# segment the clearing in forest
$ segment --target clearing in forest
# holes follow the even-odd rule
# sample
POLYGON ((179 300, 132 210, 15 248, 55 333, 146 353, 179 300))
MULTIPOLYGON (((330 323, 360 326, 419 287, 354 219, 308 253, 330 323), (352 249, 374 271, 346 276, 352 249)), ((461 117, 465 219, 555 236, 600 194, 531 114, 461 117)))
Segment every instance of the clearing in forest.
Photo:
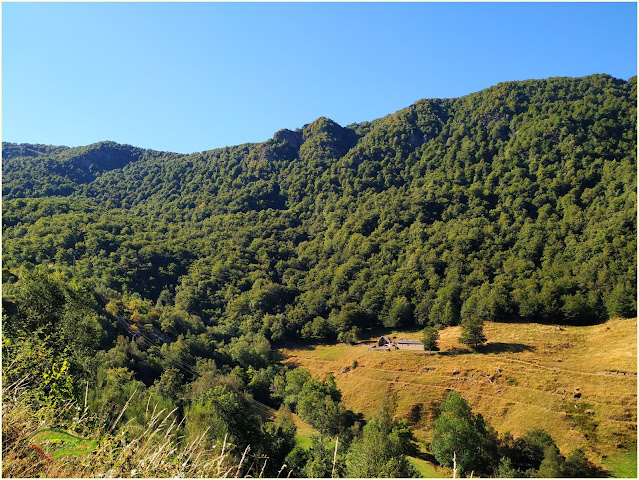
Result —
MULTIPOLYGON (((550 433, 564 454, 581 446, 595 462, 603 462, 609 456, 635 450, 637 418, 637 319, 613 319, 600 325, 578 327, 523 323, 486 323, 483 329, 489 343, 476 353, 458 342, 461 327, 450 327, 441 331, 439 343, 440 351, 432 354, 425 351, 374 351, 368 347, 380 337, 371 338, 354 345, 341 344, 280 350, 286 364, 308 368, 312 375, 324 378, 331 372, 335 377, 347 408, 370 417, 388 392, 394 392, 397 400, 397 415, 406 417, 412 425, 417 438, 427 444, 430 440, 430 425, 437 413, 438 406, 449 390, 455 390, 465 397, 475 412, 481 413, 500 434, 509 432, 516 437, 539 427, 550 433)), ((420 340, 421 332, 386 332, 387 335, 420 340)))

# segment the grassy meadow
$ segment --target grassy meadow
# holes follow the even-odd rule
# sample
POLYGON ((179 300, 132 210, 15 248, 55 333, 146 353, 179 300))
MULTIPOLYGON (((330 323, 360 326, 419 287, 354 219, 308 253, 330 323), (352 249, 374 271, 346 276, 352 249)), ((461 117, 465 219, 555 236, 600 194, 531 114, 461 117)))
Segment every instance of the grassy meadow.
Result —
MULTIPOLYGON (((307 367, 315 377, 334 373, 346 407, 369 417, 387 393, 396 392, 397 415, 404 416, 412 423, 416 437, 427 444, 431 440, 429 425, 436 415, 438 406, 449 390, 455 390, 465 397, 475 412, 481 413, 500 434, 508 432, 517 437, 534 428, 541 428, 550 433, 564 454, 577 447, 583 447, 592 460, 604 465, 615 474, 618 464, 636 476, 636 462, 627 461, 627 452, 636 450, 637 402, 637 319, 613 319, 603 324, 581 327, 559 326, 528 323, 487 323, 483 329, 489 343, 476 353, 457 342, 461 327, 450 327, 442 330, 439 342, 440 351, 435 353, 412 351, 375 351, 368 348, 377 338, 364 340, 355 345, 344 344, 284 349, 280 351, 286 364, 307 367)), ((398 338, 419 339, 421 332, 385 332, 398 338)))

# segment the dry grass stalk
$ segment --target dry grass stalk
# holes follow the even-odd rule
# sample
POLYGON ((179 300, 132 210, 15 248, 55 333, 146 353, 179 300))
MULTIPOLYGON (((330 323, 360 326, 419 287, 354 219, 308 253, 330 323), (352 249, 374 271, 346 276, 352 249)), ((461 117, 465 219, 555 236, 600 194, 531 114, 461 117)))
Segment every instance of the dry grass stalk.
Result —
POLYGON ((236 475, 235 477, 238 478, 240 473, 241 467, 244 461, 246 456, 250 449, 250 446, 247 446, 243 453, 240 461, 238 465, 236 475))
POLYGON ((266 458, 263 465, 262 469, 261 469, 259 477, 262 478, 263 478, 263 474, 267 464, 268 458, 266 458))
MULTIPOLYGON (((285 464, 283 464, 277 474, 277 477, 275 478, 279 478, 282 471, 286 468, 287 468, 287 465, 285 464)), ((290 471, 289 474, 290 476, 290 471)))
MULTIPOLYGON (((38 422, 37 416, 22 394, 15 390, 4 396, 2 440, 2 477, 46 477, 50 478, 123 477, 137 476, 142 477, 220 477, 240 474, 248 450, 248 447, 239 463, 228 448, 227 437, 219 447, 206 448, 205 432, 181 446, 185 439, 177 434, 183 422, 177 423, 173 411, 157 410, 157 405, 147 410, 151 417, 143 430, 133 440, 128 440, 125 432, 131 424, 116 428, 129 403, 125 406, 107 434, 102 438, 94 450, 86 454, 65 456, 50 463, 46 461, 46 451, 38 452, 31 446, 29 440, 34 433, 46 427, 45 423, 38 422)), ((67 409, 76 407, 70 403, 62 407, 67 409)))
POLYGON ((130 402, 137 391, 137 388, 132 394, 131 396, 127 401, 119 415, 114 422, 108 432, 109 435, 114 429, 116 425, 128 407, 130 403, 130 402))

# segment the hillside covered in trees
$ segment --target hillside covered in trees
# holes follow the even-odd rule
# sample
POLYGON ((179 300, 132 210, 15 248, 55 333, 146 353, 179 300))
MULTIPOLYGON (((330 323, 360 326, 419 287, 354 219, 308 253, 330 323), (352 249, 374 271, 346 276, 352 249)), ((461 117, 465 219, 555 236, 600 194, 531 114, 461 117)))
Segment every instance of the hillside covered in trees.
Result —
MULTIPOLYGON (((106 410, 109 401, 123 405, 134 390, 160 400, 202 435, 204 420, 214 410, 220 423, 206 431, 213 442, 231 431, 238 446, 261 437, 263 454, 282 461, 292 447, 273 441, 285 426, 260 427, 256 418, 238 416, 248 395, 270 405, 285 404, 287 378, 270 347, 289 341, 322 342, 353 341, 371 329, 456 325, 469 316, 494 321, 527 321, 576 325, 591 324, 615 316, 636 317, 637 258, 636 157, 636 76, 625 82, 603 74, 586 77, 507 82, 461 98, 423 100, 384 118, 343 127, 324 117, 296 130, 280 130, 268 141, 184 155, 105 142, 75 148, 3 143, 3 379, 6 386, 17 383, 55 410, 67 397, 84 398, 102 428, 115 420, 106 410)), ((340 398, 330 385, 318 383, 307 388, 331 399, 326 431, 348 437, 356 415, 338 407, 340 398)), ((408 472, 390 469, 391 477, 408 472)))

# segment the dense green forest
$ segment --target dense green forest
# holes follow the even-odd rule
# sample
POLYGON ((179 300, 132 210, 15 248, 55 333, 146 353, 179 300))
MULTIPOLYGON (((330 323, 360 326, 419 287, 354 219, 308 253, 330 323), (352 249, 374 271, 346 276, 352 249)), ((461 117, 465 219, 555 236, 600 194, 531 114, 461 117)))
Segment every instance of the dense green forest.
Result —
MULTIPOLYGON (((368 422, 343 406, 336 384, 280 367, 273 347, 283 343, 353 341, 376 328, 416 328, 457 325, 467 318, 496 321, 528 321, 580 325, 618 316, 636 316, 637 259, 636 156, 636 76, 625 82, 603 74, 586 77, 507 82, 461 98, 424 100, 380 119, 343 127, 323 117, 297 130, 280 130, 268 141, 184 155, 104 142, 79 148, 3 143, 3 384, 20 392, 20 404, 31 405, 38 417, 82 433, 107 432, 124 406, 129 438, 145 430, 152 404, 167 411, 184 432, 174 440, 185 444, 198 437, 218 447, 225 437, 238 459, 248 444, 253 455, 244 472, 262 474, 275 477, 284 462, 298 476, 409 476, 414 473, 403 457, 414 447, 408 426, 392 418, 392 404, 368 422), (296 412, 322 434, 308 451, 296 446, 290 412, 296 412), (276 422, 266 422, 248 412, 254 399, 281 410, 276 422), (365 462, 377 435, 387 439, 379 463, 365 462), (83 406, 83 419, 65 404, 74 398, 83 406), (327 439, 335 435, 341 440, 334 453, 327 439)), ((465 470, 489 474, 537 471, 546 452, 562 466, 556 446, 539 432, 519 442, 534 442, 536 461, 521 460, 514 441, 497 445, 489 428, 467 414, 488 453, 465 470)), ((577 452, 571 461, 588 464, 577 452)))

